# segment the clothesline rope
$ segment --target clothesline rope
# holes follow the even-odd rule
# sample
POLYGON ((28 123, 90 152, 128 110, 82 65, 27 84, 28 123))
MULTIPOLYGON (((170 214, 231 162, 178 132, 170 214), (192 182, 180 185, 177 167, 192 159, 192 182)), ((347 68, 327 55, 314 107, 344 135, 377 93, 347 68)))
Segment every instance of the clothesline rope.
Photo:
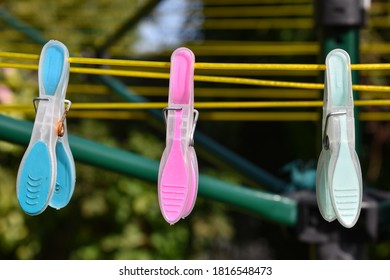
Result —
MULTIPOLYGON (((228 70, 274 70, 297 71, 322 71, 326 69, 325 64, 275 64, 253 63, 212 63, 196 62, 194 66, 197 69, 228 70)), ((77 57, 76 57, 69 57, 69 63, 74 64, 102 65, 109 66, 145 67, 156 68, 170 68, 170 62, 132 60, 112 59, 77 57)), ((351 70, 390 70, 390 63, 375 63, 371 64, 351 64, 351 70)), ((40 55, 34 54, 19 53, 7 52, 0 52, 0 58, 8 58, 32 60, 38 60, 40 55)), ((16 64, 21 66, 27 64, 16 64)), ((31 67, 30 65, 25 67, 31 67)))
MULTIPOLYGON (((323 101, 255 101, 233 102, 219 102, 195 102, 194 106, 198 109, 235 109, 268 108, 308 108, 323 107, 323 101)), ((166 102, 125 103, 119 103, 111 102, 107 103, 101 102, 103 103, 76 103, 72 104, 72 110, 134 110, 157 109, 162 109, 167 106, 166 102)), ((33 109, 32 105, 28 104, 0 104, 0 112, 9 111, 24 111, 33 109)), ((390 99, 385 100, 355 100, 354 102, 355 106, 390 106, 390 99)))
MULTIPOLYGON (((199 119, 203 121, 284 121, 319 121, 322 115, 318 112, 285 112, 281 111, 275 112, 253 112, 231 111, 205 111, 200 115, 199 119)), ((149 116, 145 111, 125 110, 74 110, 66 117, 71 118, 76 118, 80 119, 84 118, 95 119, 120 120, 146 120, 149 116)), ((360 112, 356 118, 360 121, 390 121, 390 112, 360 112)), ((33 109, 24 110, 21 112, 32 117, 36 114, 33 109)))
MULTIPOLYGON (((244 98, 256 98, 279 99, 318 99, 322 98, 322 94, 321 90, 294 89, 266 88, 229 87, 218 87, 196 86, 196 98, 244 98)), ((80 84, 76 83, 69 83, 67 90, 67 94, 80 94, 99 95, 110 94, 111 90, 106 86, 99 84, 84 83, 80 84)), ((165 86, 129 86, 128 90, 133 91, 142 96, 155 96, 166 97, 169 91, 168 84, 165 86)), ((364 90, 359 92, 360 99, 387 99, 390 92, 384 91, 380 92, 364 91, 364 90)), ((17 91, 20 87, 27 88, 38 88, 38 83, 36 81, 26 83, 15 88, 15 84, 13 87, 17 91)))
MULTIPOLYGON (((248 78, 232 77, 216 76, 194 75, 194 81, 217 83, 240 84, 245 85, 274 87, 324 90, 324 84, 318 83, 293 82, 285 81, 276 81, 248 78)), ((324 70, 326 65, 318 64, 269 64, 227 63, 195 63, 195 69, 217 69, 221 70, 225 69, 246 70, 288 70, 292 71, 301 70, 324 70)), ((86 74, 105 75, 161 79, 169 79, 170 75, 169 73, 142 71, 81 67, 76 67, 72 66, 69 71, 73 73, 86 74)), ((127 66, 148 67, 169 68, 170 63, 166 62, 125 60, 73 57, 69 59, 70 63, 85 64, 93 64, 111 66, 127 66)), ((40 55, 32 54, 5 52, 0 52, 0 57, 17 59, 34 60, 35 64, 0 62, 0 68, 13 68, 33 70, 38 70, 38 66, 36 62, 40 55)), ((381 70, 390 69, 390 64, 355 64, 351 65, 351 69, 356 70, 381 70)), ((390 92, 390 86, 364 85, 353 85, 353 89, 359 91, 390 92)))
MULTIPOLYGON (((202 82, 223 83, 234 84, 275 87, 290 88, 311 89, 324 90, 324 84, 318 83, 291 82, 283 81, 277 81, 248 78, 230 77, 214 76, 194 75, 194 80, 202 82)), ((161 79, 169 79, 169 73, 152 72, 110 69, 106 69, 82 67, 70 67, 70 72, 72 73, 87 74, 120 76, 131 77, 161 79)), ((362 85, 353 85, 353 90, 359 91, 364 90, 364 91, 383 92, 390 92, 390 86, 362 85)), ((33 70, 38 70, 38 65, 34 64, 27 64, 5 63, 0 62, 0 68, 13 68, 33 70)), ((376 67, 372 66, 369 70, 373 70, 376 67)))

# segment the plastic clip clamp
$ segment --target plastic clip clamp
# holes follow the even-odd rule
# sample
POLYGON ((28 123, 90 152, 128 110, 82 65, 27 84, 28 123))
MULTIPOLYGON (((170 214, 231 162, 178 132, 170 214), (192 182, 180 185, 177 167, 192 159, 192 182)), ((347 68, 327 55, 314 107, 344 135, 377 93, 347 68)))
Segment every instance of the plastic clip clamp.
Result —
POLYGON ((326 64, 324 98, 322 126, 322 150, 318 160, 316 182, 316 193, 319 210, 324 219, 329 222, 337 219, 344 227, 349 228, 353 227, 357 221, 360 213, 362 198, 362 175, 359 160, 355 150, 355 135, 352 84, 350 61, 348 53, 340 49, 335 49, 328 54, 326 58, 326 64))
POLYGON ((191 50, 184 48, 179 48, 172 53, 171 60, 168 106, 163 109, 164 115, 166 122, 166 145, 160 163, 158 181, 158 193, 160 209, 165 220, 171 225, 190 214, 195 204, 198 190, 198 165, 195 151, 193 138, 199 111, 194 110, 194 88, 193 81, 195 57, 191 50))
POLYGON ((69 53, 65 45, 58 41, 50 40, 43 48, 40 55, 38 76, 39 86, 39 97, 34 99, 33 103, 36 110, 36 115, 30 141, 19 166, 16 189, 19 205, 28 215, 37 215, 43 212, 49 204, 52 208, 60 209, 67 205, 73 194, 75 182, 75 165, 68 141, 66 122, 66 115, 70 108, 71 102, 65 99, 69 76, 69 53))

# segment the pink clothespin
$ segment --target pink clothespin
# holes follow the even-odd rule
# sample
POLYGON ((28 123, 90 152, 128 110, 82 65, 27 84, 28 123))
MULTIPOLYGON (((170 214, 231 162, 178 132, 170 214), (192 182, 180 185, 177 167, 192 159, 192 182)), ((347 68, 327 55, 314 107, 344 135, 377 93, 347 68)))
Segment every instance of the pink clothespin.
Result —
POLYGON ((196 124, 198 117, 198 111, 194 109, 194 88, 193 81, 195 57, 191 50, 184 48, 179 48, 174 51, 171 57, 171 62, 169 90, 168 107, 163 109, 167 129, 166 136, 166 147, 164 151, 160 162, 158 182, 158 189, 159 203, 162 214, 166 221, 171 225, 190 214, 194 206, 196 200, 198 188, 198 166, 196 154, 193 145, 193 138, 196 124))

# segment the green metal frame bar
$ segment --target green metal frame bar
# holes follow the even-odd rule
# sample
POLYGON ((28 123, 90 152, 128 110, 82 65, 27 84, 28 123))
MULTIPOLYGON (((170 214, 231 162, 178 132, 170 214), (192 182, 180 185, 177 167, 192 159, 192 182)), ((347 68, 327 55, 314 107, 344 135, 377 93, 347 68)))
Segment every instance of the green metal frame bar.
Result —
POLYGON ((0 8, 0 18, 7 24, 16 30, 17 30, 24 34, 34 41, 35 43, 39 44, 44 45, 48 40, 42 36, 40 32, 36 29, 26 24, 8 13, 4 8, 0 8))
MULTIPOLYGON (((199 194, 206 197, 261 215, 263 218, 283 224, 288 225, 295 225, 297 221, 298 211, 297 203, 293 199, 273 194, 242 186, 231 184, 206 175, 200 174, 199 179, 199 194)), ((132 176, 157 183, 159 162, 134 154, 130 152, 100 144, 75 135, 69 134, 69 140, 75 159, 81 162, 117 172, 125 175, 132 176)), ((18 120, 0 114, 0 139, 17 144, 23 145, 27 145, 29 142, 33 125, 31 122, 18 120)))

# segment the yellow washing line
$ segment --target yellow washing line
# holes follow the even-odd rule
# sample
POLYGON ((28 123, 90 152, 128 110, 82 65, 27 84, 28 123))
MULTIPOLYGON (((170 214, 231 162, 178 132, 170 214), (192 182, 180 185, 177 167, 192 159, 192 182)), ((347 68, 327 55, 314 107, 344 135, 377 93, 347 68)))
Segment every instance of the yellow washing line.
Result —
MULTIPOLYGON (((298 3, 287 3, 289 2, 277 3, 277 4, 270 2, 270 5, 248 6, 216 6, 212 7, 208 6, 202 7, 193 7, 196 9, 201 9, 204 16, 207 17, 230 17, 234 18, 241 17, 275 17, 298 16, 312 17, 314 8, 312 4, 308 2, 298 3)), ((370 20, 372 17, 385 12, 389 9, 389 5, 385 5, 384 3, 372 3, 372 6, 369 10, 370 20)), ((259 4, 265 4, 262 0, 262 3, 256 3, 259 4)))
MULTIPOLYGON (((318 121, 322 118, 322 114, 315 112, 248 112, 241 112, 232 111, 228 112, 203 112, 199 115, 199 119, 203 121, 285 121, 318 121)), ((390 121, 390 112, 359 112, 357 119, 361 121, 390 121)))
MULTIPOLYGON (((206 40, 204 44, 200 45, 192 44, 187 46, 198 56, 206 55, 219 56, 228 56, 232 55, 239 56, 265 56, 270 55, 275 56, 290 55, 298 55, 302 56, 317 55, 320 53, 320 47, 318 43, 314 42, 305 42, 285 44, 281 42, 274 42, 274 44, 262 44, 261 42, 257 42, 257 44, 250 42, 240 42, 236 44, 230 43, 230 41, 220 41, 219 44, 208 44, 206 40)), ((390 43, 370 42, 361 44, 361 54, 390 54, 390 43)))
MULTIPOLYGON (((325 64, 261 64, 239 63, 203 63, 199 62, 194 65, 195 69, 212 70, 240 70, 283 71, 322 71, 326 69, 325 64)), ((114 66, 126 66, 147 67, 168 68, 171 64, 163 62, 131 61, 122 60, 106 59, 71 58, 68 59, 73 63, 77 63, 114 66)), ((390 70, 390 63, 383 63, 379 64, 351 64, 351 70, 390 70)), ((38 64, 26 64, 18 63, 0 62, 0 68, 14 68, 34 70, 38 70, 38 64)), ((76 74, 78 71, 83 72, 90 71, 91 75, 95 71, 99 72, 107 70, 108 71, 117 71, 121 74, 124 70, 91 68, 83 67, 71 67, 76 74)), ((137 72, 135 71, 125 70, 130 72, 137 72)), ((156 72, 152 72, 157 74, 156 72)))
MULTIPOLYGON (((324 84, 316 83, 291 82, 281 81, 262 80, 258 79, 244 78, 231 77, 209 76, 194 75, 194 80, 200 82, 224 83, 248 85, 258 86, 279 87, 289 88, 312 89, 324 89, 324 84)), ((114 70, 106 69, 84 68, 71 68, 70 71, 74 73, 103 75, 124 76, 133 77, 146 78, 169 79, 170 76, 169 73, 159 73, 136 71, 114 70)), ((352 88, 357 91, 363 90, 365 91, 386 92, 390 91, 390 86, 361 85, 353 85, 352 88)))
MULTIPOLYGON (((315 28, 315 24, 312 18, 263 18, 259 19, 235 18, 231 19, 219 18, 213 18, 205 20, 201 28, 207 30, 209 29, 214 30, 233 30, 252 29, 256 30, 265 29, 311 29, 315 28)), ((369 19, 368 25, 369 27, 380 28, 385 28, 389 27, 388 15, 384 16, 377 16, 369 19)))
MULTIPOLYGON (((218 98, 262 98, 305 99, 316 99, 320 98, 320 90, 281 89, 241 88, 234 88, 230 87, 226 88, 200 87, 196 87, 195 92, 196 98, 203 98, 207 97, 218 98)), ((89 85, 69 84, 67 93, 86 93, 92 94, 96 93, 101 94, 106 94, 111 91, 106 86, 100 85, 89 85)), ((144 96, 167 96, 169 91, 168 87, 133 86, 128 88, 144 96)))
MULTIPOLYGON (((195 92, 196 98, 205 98, 209 97, 214 98, 259 98, 304 99, 319 99, 322 94, 319 90, 284 89, 243 88, 227 87, 215 88, 217 87, 196 87, 195 92)), ((83 94, 102 95, 111 93, 111 90, 106 86, 99 84, 77 84, 69 83, 67 90, 67 94, 83 94)), ((134 91, 138 94, 144 96, 167 96, 169 90, 168 86, 129 86, 128 89, 134 91)), ((360 92, 366 96, 376 96, 372 98, 381 98, 385 96, 382 92, 375 94, 371 92, 360 92)), ((21 87, 38 88, 38 83, 35 82, 25 84, 18 86, 21 87)))
MULTIPOLYGON (((323 94, 321 90, 294 89, 248 88, 241 88, 227 87, 223 88, 203 87, 195 87, 195 95, 196 99, 203 98, 238 98, 242 99, 249 98, 256 99, 260 98, 275 99, 321 99, 323 94)), ((111 91, 103 85, 92 85, 92 84, 84 86, 75 85, 75 88, 71 83, 68 87, 68 94, 95 94, 99 95, 104 94, 109 94, 111 91)), ((169 91, 168 87, 131 86, 128 88, 133 91, 142 96, 155 96, 166 97, 169 91)), ((360 99, 388 99, 390 91, 379 91, 375 92, 362 90, 359 94, 360 99)))
MULTIPOLYGON (((318 83, 290 82, 282 81, 276 81, 247 78, 213 76, 195 75, 193 80, 201 82, 224 83, 258 86, 261 86, 291 88, 312 89, 323 89, 325 85, 318 83)), ((86 68, 87 67, 71 67, 69 72, 83 74, 105 75, 120 76, 144 78, 165 79, 169 79, 170 75, 169 73, 162 73, 139 71, 120 70, 112 69, 86 68)), ((390 91, 390 86, 360 85, 353 85, 353 89, 359 91, 363 90, 365 91, 386 92, 390 91)), ((0 68, 20 68, 24 69, 37 70, 39 66, 32 64, 0 63, 0 68)))
MULTIPOLYGON (((263 98, 286 99, 317 99, 321 98, 322 94, 321 90, 283 89, 275 89, 269 88, 265 89, 261 88, 246 88, 224 87, 220 88, 212 87, 196 87, 195 92, 196 98, 205 98, 209 97, 214 98, 263 98)), ((97 95, 108 94, 112 91, 104 85, 96 84, 77 84, 69 83, 67 90, 67 94, 92 94, 97 95)), ((134 91, 143 96, 167 96, 169 90, 167 86, 131 86, 127 88, 134 91)), ((383 91, 374 92, 368 91, 360 91, 360 96, 364 99, 386 99, 389 92, 383 91)), ((23 87, 32 87, 37 88, 39 84, 35 83, 24 84, 23 87)))
POLYGON ((253 29, 257 30, 262 29, 314 29, 314 23, 311 18, 305 18, 283 19, 276 18, 258 19, 255 20, 251 19, 229 19, 219 18, 217 19, 208 19, 202 24, 202 29, 209 30, 232 30, 253 29))
MULTIPOLYGON (((323 107, 323 101, 249 101, 243 102, 195 102, 194 106, 198 109, 245 109, 268 108, 304 108, 323 107)), ((134 110, 157 109, 162 109, 167 106, 166 102, 129 103, 116 103, 112 102, 110 103, 76 103, 72 104, 72 110, 134 110)), ((354 102, 355 106, 390 106, 390 99, 383 100, 355 100, 354 102)), ((18 111, 31 110, 33 105, 26 104, 2 104, 0 107, 0 112, 9 111, 18 111)))
MULTIPOLYGON (((247 78, 229 77, 213 76, 195 75, 193 80, 203 82, 224 83, 241 84, 257 86, 282 87, 292 88, 313 89, 323 89, 324 85, 317 83, 286 82, 282 81, 275 81, 247 78)), ((222 70, 226 69, 245 70, 249 69, 260 70, 287 70, 291 71, 302 70, 314 70, 316 71, 325 69, 325 65, 319 64, 264 64, 232 63, 196 63, 194 68, 201 69, 217 69, 222 70)), ((81 67, 71 67, 69 71, 73 73, 88 74, 105 75, 122 76, 144 78, 169 79, 169 73, 108 69, 81 67)), ((165 68, 169 67, 169 63, 165 62, 156 62, 125 60, 106 59, 88 58, 69 58, 71 63, 97 64, 101 65, 128 66, 132 65, 154 67, 161 67, 165 68)), ((385 70, 390 69, 390 64, 355 64, 351 65, 351 70, 385 70)), ((0 68, 16 68, 34 70, 38 69, 38 64, 28 64, 0 62, 0 68)), ((0 52, 0 57, 7 58, 15 58, 37 60, 39 55, 14 53, 0 52)), ((380 91, 390 91, 390 87, 386 86, 353 85, 353 90, 380 91)))
MULTIPOLYGON (((212 70, 274 70, 297 71, 314 71, 325 70, 326 68, 325 64, 275 64, 253 63, 212 63, 197 62, 194 64, 195 69, 212 70)), ((111 59, 76 57, 69 57, 69 63, 74 64, 102 65, 109 66, 145 67, 158 68, 170 68, 170 62, 149 61, 131 60, 111 59)), ((371 64, 351 64, 351 70, 390 70, 390 63, 375 63, 371 64)), ((40 55, 22 53, 4 52, 0 52, 0 58, 11 58, 15 59, 38 60, 40 55)), ((9 65, 22 68, 23 66, 32 68, 32 64, 14 64, 10 63, 9 65)), ((3 61, 2 65, 7 65, 3 61)), ((287 48, 292 46, 286 45, 287 48)), ((34 69, 37 69, 37 64, 34 69)))
MULTIPOLYGON (((195 92, 196 98, 212 97, 213 98, 259 98, 292 99, 318 99, 323 96, 321 90, 284 89, 243 88, 225 87, 221 88, 209 87, 196 87, 195 92)), ((67 93, 72 94, 107 94, 111 92, 106 86, 93 84, 69 84, 67 93)), ((128 90, 133 90, 139 94, 145 96, 167 96, 169 90, 168 87, 142 86, 130 86, 128 90)), ((388 91, 380 92, 360 91, 360 96, 366 99, 376 99, 388 97, 388 91)), ((37 83, 33 86, 37 87, 37 83)))
POLYGON ((297 16, 311 16, 313 12, 313 8, 312 5, 303 4, 297 5, 293 5, 277 5, 257 6, 223 7, 207 7, 207 6, 202 9, 202 14, 206 17, 231 17, 235 18, 240 17, 274 17, 297 16))
MULTIPOLYGON (((322 116, 319 112, 244 112, 236 111, 212 112, 206 111, 200 113, 199 120, 204 121, 281 121, 319 121, 322 116)), ((74 110, 66 116, 69 118, 84 118, 95 119, 118 120, 145 120, 149 118, 149 116, 146 112, 140 111, 122 111, 118 110, 114 111, 108 110, 87 110, 89 111, 74 110)), ((361 121, 390 121, 390 112, 360 112, 357 118, 361 121)), ((35 113, 33 109, 29 109, 22 112, 28 116, 33 117, 35 113)))
POLYGON ((246 5, 265 4, 272 4, 276 5, 278 4, 280 5, 288 3, 301 4, 312 4, 312 0, 260 0, 262 1, 256 0, 243 0, 239 1, 235 0, 226 0, 222 1, 218 0, 203 0, 203 4, 207 6, 208 5, 218 6, 233 5, 246 5))

